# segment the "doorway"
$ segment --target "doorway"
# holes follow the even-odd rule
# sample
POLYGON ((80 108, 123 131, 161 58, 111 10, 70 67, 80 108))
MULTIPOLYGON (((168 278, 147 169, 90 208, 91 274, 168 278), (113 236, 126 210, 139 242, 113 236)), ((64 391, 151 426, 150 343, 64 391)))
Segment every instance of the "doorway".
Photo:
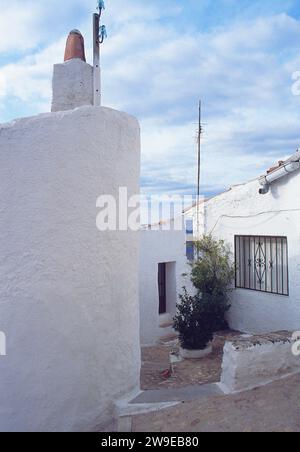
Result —
POLYGON ((159 314, 161 315, 166 314, 167 310, 167 303, 166 282, 166 263, 160 263, 158 267, 158 278, 159 298, 159 314))

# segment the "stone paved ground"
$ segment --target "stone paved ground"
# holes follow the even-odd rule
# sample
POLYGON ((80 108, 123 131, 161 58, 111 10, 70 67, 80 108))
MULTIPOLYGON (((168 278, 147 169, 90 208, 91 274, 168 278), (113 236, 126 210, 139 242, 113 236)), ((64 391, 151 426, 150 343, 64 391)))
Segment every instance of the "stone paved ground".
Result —
POLYGON ((232 339, 241 334, 233 331, 227 331, 216 334, 213 344, 213 354, 200 360, 184 360, 174 365, 174 373, 171 378, 166 380, 162 377, 161 373, 170 367, 169 355, 171 351, 178 352, 179 348, 178 341, 162 343, 154 347, 146 347, 142 349, 141 389, 144 390, 168 388, 179 388, 195 384, 203 384, 219 382, 220 380, 222 359, 223 355, 223 348, 226 340, 232 339))
POLYGON ((193 402, 185 403, 163 411, 133 417, 133 432, 140 432, 300 432, 300 375, 291 377, 254 390, 234 395, 224 396, 215 396, 193 402))

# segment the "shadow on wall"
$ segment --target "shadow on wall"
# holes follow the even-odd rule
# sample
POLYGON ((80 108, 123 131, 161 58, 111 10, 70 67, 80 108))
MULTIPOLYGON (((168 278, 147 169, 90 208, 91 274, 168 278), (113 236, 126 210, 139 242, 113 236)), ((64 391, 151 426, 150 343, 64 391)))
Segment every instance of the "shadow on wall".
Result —
POLYGON ((289 296, 275 294, 245 289, 235 289, 231 296, 231 308, 228 317, 229 323, 231 328, 246 333, 261 334, 273 331, 296 331, 300 330, 300 255, 297 251, 298 244, 288 241, 289 249, 288 269, 289 287, 289 296), (296 250, 297 254, 293 255, 296 250))

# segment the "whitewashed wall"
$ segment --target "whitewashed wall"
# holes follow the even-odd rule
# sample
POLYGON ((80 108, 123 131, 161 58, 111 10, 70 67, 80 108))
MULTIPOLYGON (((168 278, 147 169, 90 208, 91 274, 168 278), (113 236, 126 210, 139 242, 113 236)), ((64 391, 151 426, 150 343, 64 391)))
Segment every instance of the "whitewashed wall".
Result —
POLYGON ((142 230, 140 234, 140 266, 139 273, 140 295, 141 341, 143 345, 149 345, 155 342, 159 337, 159 303, 158 280, 158 263, 170 263, 167 266, 167 313, 172 317, 175 313, 178 296, 182 291, 182 287, 185 281, 182 275, 186 271, 185 242, 185 231, 164 231, 142 230))
POLYGON ((300 372, 300 362, 299 357, 294 356, 292 352, 292 347, 293 341, 290 337, 287 341, 287 335, 283 333, 281 339, 279 333, 277 339, 275 335, 270 335, 269 340, 254 336, 251 340, 252 343, 246 346, 242 339, 235 342, 226 342, 224 349, 220 387, 226 394, 249 390, 255 388, 300 372))
POLYGON ((93 67, 80 59, 73 59, 60 64, 54 65, 52 85, 52 102, 51 111, 53 112, 70 110, 75 108, 93 104, 93 67))
POLYGON ((7 336, 7 357, 0 357, 0 431, 80 431, 98 428, 111 419, 114 400, 139 386, 140 355, 139 338, 138 274, 138 234, 122 232, 100 233, 96 228, 96 201, 98 196, 106 193, 117 196, 119 185, 128 187, 129 195, 139 193, 140 153, 139 125, 135 119, 123 113, 104 108, 83 107, 69 112, 48 114, 21 120, 0 126, 0 328, 7 336))
POLYGON ((242 235, 288 236, 289 262, 290 297, 251 291, 243 289, 235 290, 232 296, 232 306, 229 317, 231 327, 241 331, 258 333, 283 330, 300 330, 300 210, 300 199, 299 194, 300 174, 297 172, 272 185, 269 194, 261 196, 258 192, 260 187, 257 179, 244 185, 236 186, 231 190, 206 202, 205 211, 205 233, 212 233, 215 237, 223 239, 230 244, 232 251, 234 251, 234 235, 242 235))

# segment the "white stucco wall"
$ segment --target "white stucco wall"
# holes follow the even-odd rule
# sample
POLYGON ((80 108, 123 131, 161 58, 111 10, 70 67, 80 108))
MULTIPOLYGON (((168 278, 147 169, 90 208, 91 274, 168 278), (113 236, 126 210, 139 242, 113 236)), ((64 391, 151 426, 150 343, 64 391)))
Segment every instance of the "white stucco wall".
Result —
POLYGON ((87 105, 93 105, 93 67, 80 59, 73 59, 60 64, 54 65, 52 85, 53 92, 52 101, 52 106, 51 111, 53 112, 64 111, 87 105))
POLYGON ((222 366, 222 373, 220 385, 221 389, 226 393, 231 393, 243 391, 255 388, 277 380, 300 372, 300 362, 299 357, 294 356, 292 352, 292 340, 284 340, 264 341, 260 343, 258 338, 256 345, 250 345, 243 348, 243 344, 226 342, 224 349, 224 354, 222 366))
POLYGON ((175 313, 178 296, 182 291, 185 280, 182 276, 186 269, 185 244, 185 231, 166 231, 142 230, 140 234, 140 258, 139 279, 141 331, 141 341, 143 345, 149 345, 155 342, 159 337, 159 303, 158 280, 158 263, 167 263, 167 274, 166 278, 167 296, 167 313, 172 317, 175 313))
POLYGON ((36 117, 19 120, 0 126, 0 328, 7 336, 7 357, 0 357, 0 431, 82 431, 98 428, 111 419, 114 400, 139 386, 140 355, 139 338, 138 276, 138 234, 131 232, 99 232, 96 227, 96 200, 101 193, 117 196, 119 186, 127 186, 129 195, 139 193, 140 151, 139 125, 135 119, 125 114, 105 108, 84 107, 73 111, 41 115, 36 117))
POLYGON ((235 329, 246 332, 260 333, 273 331, 286 330, 294 331, 300 329, 300 210, 300 199, 298 195, 300 179, 300 173, 296 172, 271 185, 270 192, 266 195, 260 195, 258 191, 260 187, 258 180, 252 181, 244 185, 236 186, 231 190, 206 202, 205 207, 205 230, 207 234, 212 233, 215 237, 223 239, 229 244, 234 252, 234 235, 287 236, 289 253, 289 283, 290 293, 289 297, 241 289, 235 290, 232 295, 232 306, 229 316, 230 326, 235 329))

